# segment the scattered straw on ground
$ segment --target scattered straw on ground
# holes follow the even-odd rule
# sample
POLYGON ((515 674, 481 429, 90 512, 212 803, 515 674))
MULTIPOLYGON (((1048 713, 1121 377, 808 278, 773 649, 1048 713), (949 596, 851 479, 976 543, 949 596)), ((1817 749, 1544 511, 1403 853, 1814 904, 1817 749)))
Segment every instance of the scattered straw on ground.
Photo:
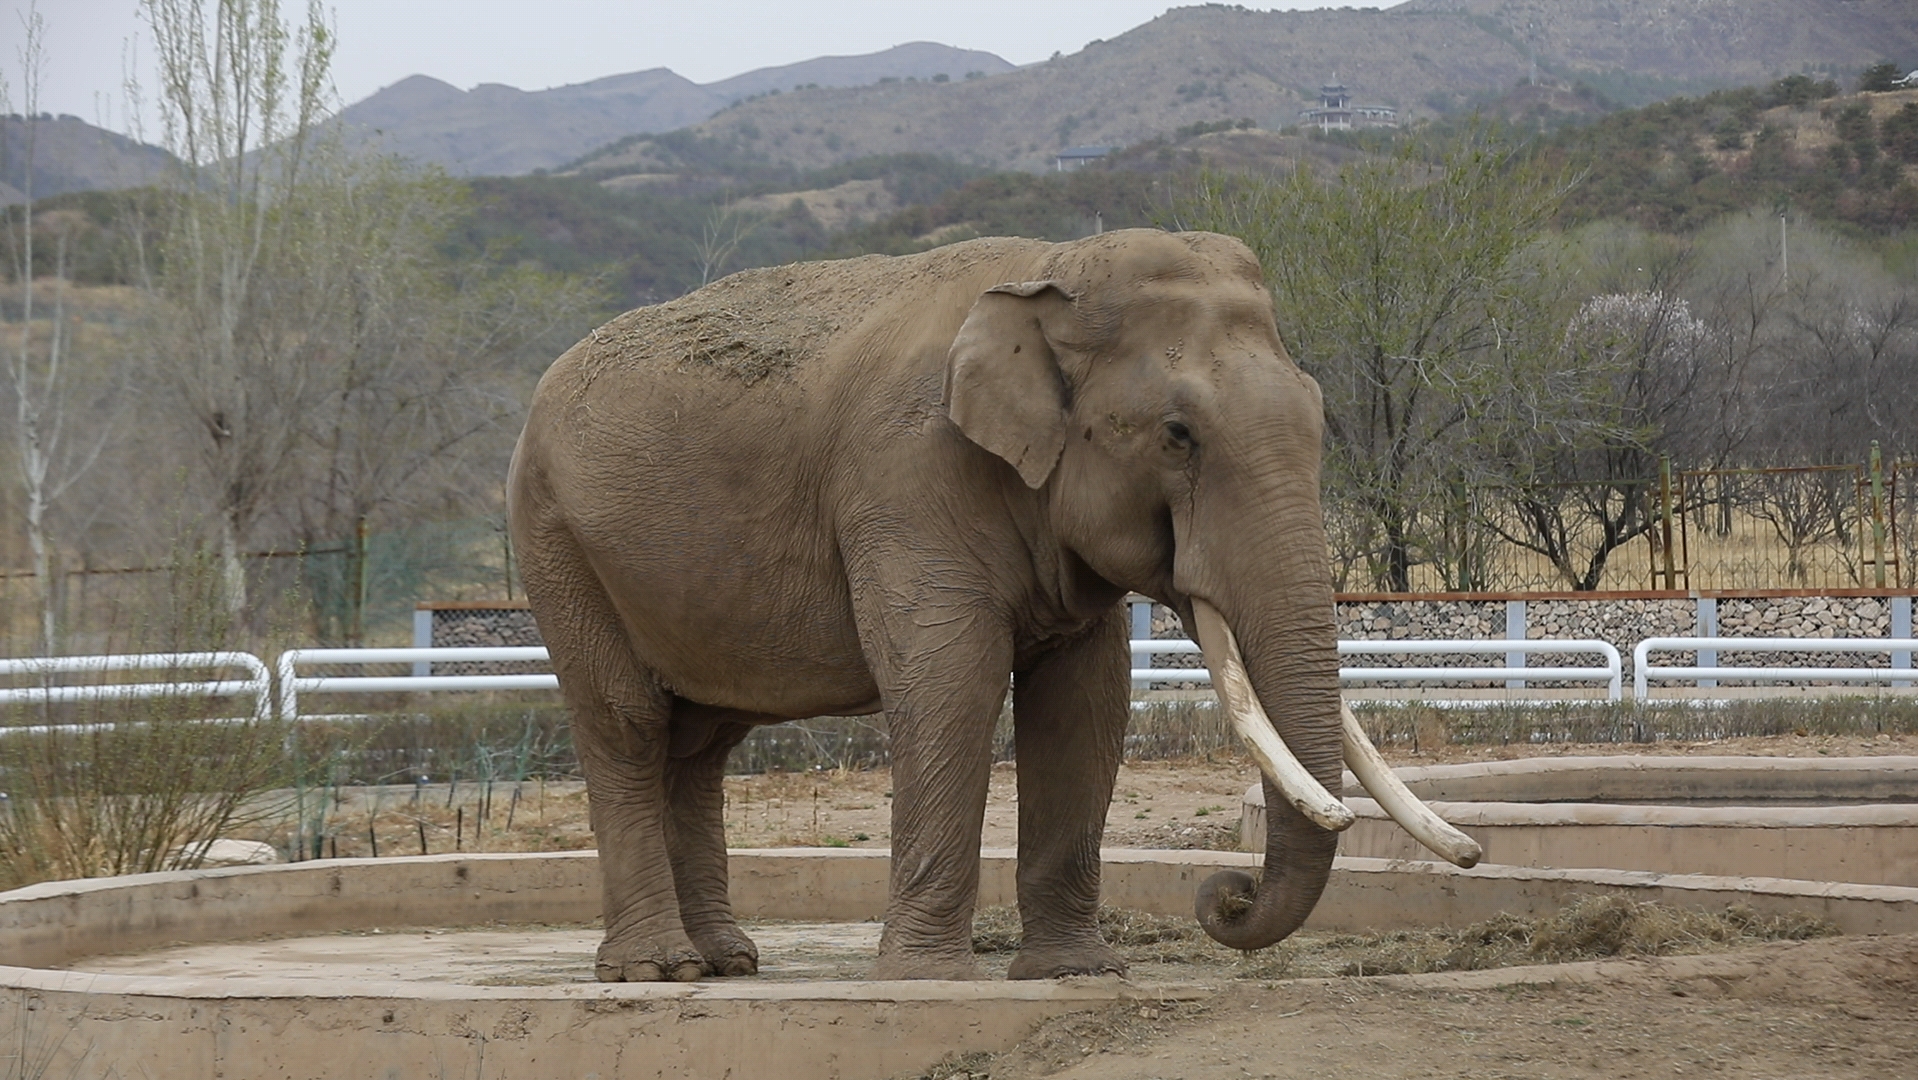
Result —
MULTIPOLYGON (((1227 969, 1234 978, 1262 980, 1340 975, 1353 976, 1475 970, 1519 965, 1636 956, 1656 956, 1708 952, 1766 941, 1801 940, 1838 933, 1829 922, 1801 913, 1766 917, 1741 904, 1713 914, 1613 896, 1587 894, 1549 917, 1537 919, 1505 914, 1461 928, 1401 930, 1363 934, 1301 933, 1272 948, 1243 953, 1212 943, 1192 919, 1105 908, 1100 913, 1101 936, 1132 964, 1164 964, 1227 969)), ((973 950, 980 954, 1009 953, 1019 948, 1020 924, 1014 908, 988 906, 974 916, 973 950)))

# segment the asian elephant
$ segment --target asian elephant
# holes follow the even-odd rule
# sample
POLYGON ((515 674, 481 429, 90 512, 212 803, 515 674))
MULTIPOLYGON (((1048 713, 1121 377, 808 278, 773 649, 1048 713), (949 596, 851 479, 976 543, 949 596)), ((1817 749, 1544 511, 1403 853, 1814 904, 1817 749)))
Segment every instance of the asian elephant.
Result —
POLYGON ((1222 696, 1264 770, 1272 816, 1263 880, 1221 873, 1200 890, 1198 916, 1214 939, 1243 949, 1272 944, 1301 925, 1326 884, 1346 808, 1335 799, 1344 756, 1395 786, 1340 704, 1329 562, 1318 493, 1323 411, 1317 386, 1286 356, 1256 258, 1235 239, 1128 229, 1063 244, 984 238, 909 256, 801 264, 742 272, 669 303, 628 312, 594 331, 555 362, 540 382, 509 473, 509 524, 524 583, 572 714, 603 869, 605 933, 595 968, 604 981, 753 974, 759 957, 729 908, 721 781, 726 755, 754 726, 819 715, 887 714, 894 774, 890 892, 875 978, 972 978, 970 936, 994 725, 1011 682, 1019 795, 1017 897, 1025 935, 1011 978, 1123 971, 1097 931, 1101 836, 1130 709, 1124 597, 1129 589, 1161 600, 1197 629, 1222 696))

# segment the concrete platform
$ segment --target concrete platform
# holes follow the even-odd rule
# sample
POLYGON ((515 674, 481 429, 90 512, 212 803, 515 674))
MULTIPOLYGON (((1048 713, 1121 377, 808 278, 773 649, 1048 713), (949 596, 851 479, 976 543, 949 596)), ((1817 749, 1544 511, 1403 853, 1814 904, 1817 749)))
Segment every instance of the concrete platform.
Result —
MULTIPOLYGON (((1004 1049, 1049 1015, 1128 1002, 1203 998, 1206 987, 1136 985, 1114 979, 1027 983, 718 980, 695 984, 612 985, 552 979, 508 985, 403 977, 410 954, 398 942, 452 926, 483 937, 495 923, 582 924, 597 917, 599 880, 592 852, 347 860, 46 883, 0 896, 0 987, 0 1055, 44 1064, 44 1075, 187 1077, 684 1077, 881 1078, 922 1070, 949 1053, 1004 1049), (329 961, 324 934, 355 932, 361 949, 374 927, 391 936, 397 948, 356 968, 329 961), (165 959, 197 946, 221 946, 229 966, 197 975, 165 959), (264 962, 304 951, 312 963, 305 969, 264 962), (258 945, 259 962, 231 943, 276 938, 258 945)), ((1500 912, 1544 915, 1581 893, 1608 892, 1715 910, 1737 900, 1765 913, 1803 910, 1830 919, 1849 933, 1918 931, 1918 889, 1599 871, 1579 872, 1484 866, 1468 872, 1433 863, 1343 859, 1309 926, 1328 930, 1462 924, 1500 912)), ((746 916, 868 926, 883 910, 889 859, 882 850, 736 850, 732 861, 735 905, 746 916)), ((1252 867, 1256 859, 1241 853, 1108 850, 1104 898, 1116 907, 1188 915, 1197 883, 1221 867, 1252 867)), ((982 904, 1010 904, 1015 887, 1011 851, 982 853, 982 904)))
MULTIPOLYGON (((1615 868, 1670 873, 1918 886, 1918 756, 1827 759, 1627 756, 1544 758, 1397 769, 1411 790, 1484 847, 1486 863, 1543 868, 1615 868)), ((1384 813, 1347 773, 1345 799, 1359 819, 1341 838, 1340 854, 1363 858, 1412 859, 1431 857, 1384 813)), ((1255 783, 1243 795, 1241 837, 1249 850, 1262 850, 1265 832, 1263 789, 1255 783)))

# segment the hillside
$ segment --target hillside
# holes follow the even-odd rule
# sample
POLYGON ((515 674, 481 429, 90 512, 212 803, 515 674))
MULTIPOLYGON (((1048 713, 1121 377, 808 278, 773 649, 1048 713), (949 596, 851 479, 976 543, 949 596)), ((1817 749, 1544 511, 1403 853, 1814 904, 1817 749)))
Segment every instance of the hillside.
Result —
POLYGON ((424 75, 414 75, 344 109, 339 117, 351 132, 381 149, 440 166, 457 175, 517 175, 564 164, 597 147, 635 133, 668 131, 697 123, 730 104, 755 95, 781 93, 799 86, 848 87, 891 79, 963 79, 970 73, 997 74, 1013 67, 994 54, 920 42, 865 55, 818 58, 794 64, 760 69, 710 84, 696 84, 665 68, 622 74, 547 90, 526 91, 500 84, 481 84, 468 92, 424 75))
POLYGON ((1918 23, 1905 0, 1414 0, 1391 8, 1264 12, 1215 5, 1174 9, 1118 38, 990 79, 818 89, 743 102, 670 139, 638 137, 591 155, 576 166, 588 175, 675 172, 687 167, 689 146, 700 157, 815 167, 866 156, 909 152, 939 154, 971 165, 1036 171, 1051 167, 1056 151, 1068 145, 1131 145, 1197 122, 1249 119, 1265 129, 1294 124, 1300 109, 1316 104, 1319 84, 1336 75, 1358 103, 1395 106, 1406 119, 1432 118, 1466 109, 1536 75, 1585 86, 1619 104, 1633 104, 1803 71, 1850 73, 1885 57, 1918 57, 1918 23))
MULTIPOLYGON (((1447 14, 1464 18, 1537 59, 1542 72, 1583 79, 1604 91, 1629 72, 1653 81, 1749 84, 1792 73, 1845 74, 1887 57, 1911 57, 1918 48, 1918 20, 1906 0, 1406 0, 1393 14, 1447 14)), ((1620 85, 1617 97, 1626 105, 1648 104, 1651 99, 1620 85)))
POLYGON ((32 124, 17 114, 0 118, 0 206, 18 203, 25 188, 29 135, 34 143, 32 189, 36 199, 87 190, 115 190, 141 186, 158 177, 173 160, 166 151, 86 123, 77 117, 45 115, 32 124))
POLYGON ((1743 88, 1670 101, 1608 116, 1589 126, 1561 131, 1549 139, 1545 150, 1587 171, 1564 210, 1567 223, 1623 216, 1658 231, 1688 231, 1736 209, 1789 207, 1794 214, 1847 225, 1856 231, 1881 235, 1918 226, 1918 89, 1838 96, 1836 86, 1797 75, 1762 88, 1743 88))

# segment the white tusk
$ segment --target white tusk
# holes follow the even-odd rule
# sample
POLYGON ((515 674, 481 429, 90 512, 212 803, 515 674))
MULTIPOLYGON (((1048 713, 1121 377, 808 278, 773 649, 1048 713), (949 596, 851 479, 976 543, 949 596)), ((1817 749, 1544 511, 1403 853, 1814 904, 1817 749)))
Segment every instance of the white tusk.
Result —
POLYGON ((1348 706, 1341 702, 1344 755, 1347 766, 1386 813, 1422 844, 1448 861, 1466 869, 1476 865, 1482 856, 1482 848, 1477 842, 1445 821, 1409 790, 1388 765, 1358 723, 1348 706))
POLYGON ((1355 821, 1354 813, 1313 778, 1278 735, 1250 683, 1241 654, 1229 626, 1217 610, 1204 600, 1193 598, 1195 630, 1215 688, 1237 731, 1266 776, 1270 778, 1283 797, 1310 820, 1329 831, 1343 831, 1355 821))

